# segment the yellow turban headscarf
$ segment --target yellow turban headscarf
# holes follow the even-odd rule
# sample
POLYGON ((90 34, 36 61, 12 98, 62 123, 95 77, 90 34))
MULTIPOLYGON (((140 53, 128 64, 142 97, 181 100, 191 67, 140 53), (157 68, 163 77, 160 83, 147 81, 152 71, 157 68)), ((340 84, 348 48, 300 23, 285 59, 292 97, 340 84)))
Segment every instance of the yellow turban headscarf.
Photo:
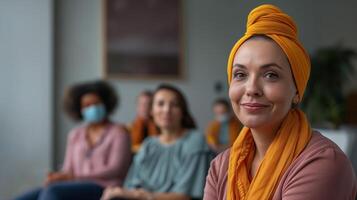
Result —
MULTIPOLYGON (((246 127, 243 128, 231 149, 229 160, 227 191, 227 200, 265 200, 272 199, 279 181, 287 168, 303 150, 310 140, 312 134, 310 126, 304 113, 298 109, 291 109, 283 121, 273 141, 269 147, 252 181, 249 179, 250 169, 255 152, 255 147, 253 138, 250 129, 246 127)), ((233 62, 236 52, 243 43, 251 37, 255 35, 264 35, 272 39, 279 45, 286 55, 290 64, 300 100, 301 101, 310 73, 310 61, 308 55, 298 40, 297 35, 297 28, 291 17, 284 13, 278 8, 272 5, 261 5, 250 12, 247 22, 247 29, 245 35, 236 43, 232 49, 229 57, 227 70, 229 83, 231 83, 233 62)))

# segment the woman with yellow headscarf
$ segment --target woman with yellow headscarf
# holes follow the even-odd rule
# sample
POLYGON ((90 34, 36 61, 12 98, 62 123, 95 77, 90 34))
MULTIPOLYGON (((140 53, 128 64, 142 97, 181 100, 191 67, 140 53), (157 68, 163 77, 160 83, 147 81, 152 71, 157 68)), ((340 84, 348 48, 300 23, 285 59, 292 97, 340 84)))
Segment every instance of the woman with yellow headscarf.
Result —
POLYGON ((310 70, 310 59, 298 39, 296 26, 292 18, 273 5, 262 5, 252 10, 248 16, 246 33, 233 47, 229 56, 227 69, 229 86, 229 95, 234 112, 244 126, 232 147, 219 155, 213 160, 207 177, 204 196, 204 200, 302 200, 320 200, 355 199, 357 189, 356 178, 349 160, 336 144, 312 129, 304 113, 296 107, 302 99, 308 81, 310 70))

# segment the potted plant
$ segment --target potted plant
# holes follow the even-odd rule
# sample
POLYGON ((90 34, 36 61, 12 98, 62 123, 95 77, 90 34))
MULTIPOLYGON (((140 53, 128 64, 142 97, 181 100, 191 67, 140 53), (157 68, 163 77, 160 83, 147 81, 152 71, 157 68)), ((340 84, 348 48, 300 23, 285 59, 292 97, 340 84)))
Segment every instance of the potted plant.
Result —
POLYGON ((311 64, 312 66, 310 78, 302 106, 302 109, 306 112, 309 119, 312 123, 315 126, 323 128, 336 128, 343 122, 345 111, 345 96, 342 87, 350 77, 350 76, 354 71, 354 67, 352 63, 353 58, 356 57, 356 52, 352 49, 344 47, 340 45, 335 45, 318 49, 311 57, 311 64))

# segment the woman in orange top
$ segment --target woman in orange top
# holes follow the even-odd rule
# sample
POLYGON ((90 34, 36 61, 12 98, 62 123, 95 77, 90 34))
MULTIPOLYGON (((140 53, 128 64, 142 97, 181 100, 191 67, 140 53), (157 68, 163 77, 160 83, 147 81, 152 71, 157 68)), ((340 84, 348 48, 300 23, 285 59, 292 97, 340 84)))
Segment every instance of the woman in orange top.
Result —
POLYGON ((317 132, 312 130, 306 116, 297 106, 301 102, 310 72, 310 61, 308 55, 297 38, 297 28, 291 17, 284 13, 277 7, 270 5, 262 5, 252 10, 248 16, 246 33, 234 46, 229 56, 227 69, 229 86, 229 94, 234 112, 244 126, 232 147, 219 155, 212 162, 206 182, 204 200, 271 200, 338 200, 353 200, 356 195, 356 178, 349 160, 337 145, 317 132))
POLYGON ((145 90, 141 92, 137 98, 136 117, 132 123, 127 127, 129 131, 131 136, 132 148, 132 152, 137 153, 142 143, 146 137, 150 136, 154 136, 158 135, 158 131, 156 126, 150 117, 150 106, 152 102, 152 92, 147 90, 145 90))
POLYGON ((215 117, 215 119, 209 123, 206 132, 207 141, 211 149, 217 153, 219 153, 230 147, 233 143, 238 135, 242 127, 241 123, 239 121, 236 116, 232 114, 231 107, 229 103, 226 99, 220 98, 215 100, 213 104, 213 110, 215 117))

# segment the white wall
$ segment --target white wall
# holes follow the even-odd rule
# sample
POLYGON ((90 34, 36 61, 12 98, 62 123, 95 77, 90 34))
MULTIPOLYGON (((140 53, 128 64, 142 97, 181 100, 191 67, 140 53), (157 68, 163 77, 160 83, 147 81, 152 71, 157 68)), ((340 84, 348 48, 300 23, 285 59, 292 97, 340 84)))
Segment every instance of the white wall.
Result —
POLYGON ((51 150, 50 146, 52 133, 52 13, 52 0, 0 0, 0 7, 0 117, 0 158, 1 162, 0 167, 0 199, 8 199, 15 194, 18 194, 35 186, 42 184, 45 172, 50 169, 50 162, 51 150))
MULTIPOLYGON (((184 23, 183 28, 184 36, 183 47, 184 45, 185 68, 186 74, 184 80, 172 81, 165 81, 176 84, 183 89, 190 102, 190 106, 193 114, 201 128, 208 121, 211 114, 210 107, 213 100, 216 96, 214 93, 213 85, 215 81, 220 81, 224 84, 226 83, 224 70, 225 66, 226 54, 234 38, 231 32, 225 31, 212 34, 211 31, 217 27, 208 20, 201 22, 200 17, 204 15, 211 19, 215 19, 211 14, 212 11, 218 7, 212 2, 208 9, 197 12, 200 1, 192 1, 192 5, 185 3, 183 9, 184 23), (227 33, 231 36, 226 37, 227 33)), ((65 87, 77 81, 88 80, 101 77, 102 55, 101 2, 96 0, 83 0, 71 1, 66 0, 57 2, 56 30, 58 34, 56 41, 57 50, 56 83, 57 92, 56 99, 60 99, 63 95, 63 91, 65 87), (81 10, 80 14, 77 10, 81 10)), ((122 122, 128 122, 134 118, 135 105, 134 104, 136 95, 143 89, 154 89, 162 80, 111 80, 120 94, 121 101, 119 109, 115 114, 113 118, 122 122)), ((73 125, 63 113, 60 107, 61 102, 57 101, 58 134, 58 148, 56 148, 57 162, 57 167, 60 166, 63 156, 67 134, 73 125)), ((230 17, 229 13, 223 12, 224 5, 221 5, 219 12, 221 16, 218 20, 219 24, 225 17, 230 17)), ((220 95, 226 96, 226 91, 220 95)))

